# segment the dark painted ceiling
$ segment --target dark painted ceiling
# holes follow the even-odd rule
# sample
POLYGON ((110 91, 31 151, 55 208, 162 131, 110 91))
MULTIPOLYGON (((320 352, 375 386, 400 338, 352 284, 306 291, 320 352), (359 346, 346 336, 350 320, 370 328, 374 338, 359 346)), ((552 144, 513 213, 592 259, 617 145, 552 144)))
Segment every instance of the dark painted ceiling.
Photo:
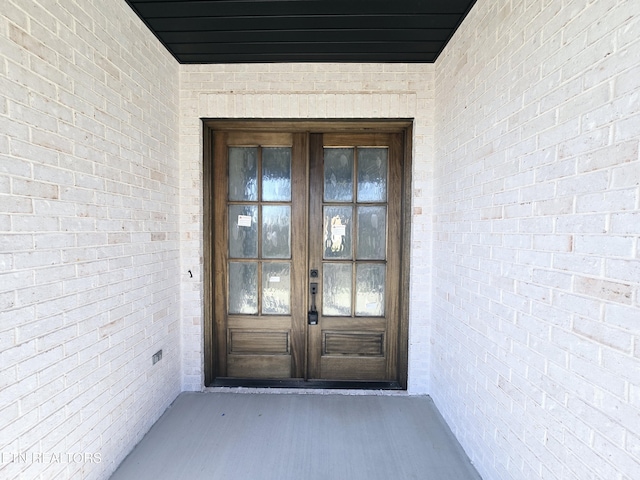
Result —
POLYGON ((324 62, 434 62, 476 0, 125 0, 180 63, 324 62))

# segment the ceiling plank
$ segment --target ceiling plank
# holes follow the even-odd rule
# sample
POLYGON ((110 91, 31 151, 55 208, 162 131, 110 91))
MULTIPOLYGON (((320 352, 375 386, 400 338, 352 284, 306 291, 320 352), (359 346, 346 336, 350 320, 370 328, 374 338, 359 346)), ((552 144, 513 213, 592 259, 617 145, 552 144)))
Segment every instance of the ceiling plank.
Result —
POLYGON ((239 42, 243 43, 260 42, 310 42, 321 41, 329 39, 333 42, 358 42, 376 41, 399 42, 442 41, 447 40, 451 31, 447 29, 391 29, 383 30, 375 29, 329 30, 313 29, 315 30, 255 30, 223 31, 173 32, 163 32, 163 38, 168 42, 176 45, 186 43, 190 44, 199 43, 230 43, 239 42))
POLYGON ((430 53, 420 54, 386 54, 372 53, 368 54, 362 53, 339 53, 329 54, 323 53, 317 54, 296 54, 227 54, 221 55, 199 54, 185 54, 181 56, 182 63, 191 64, 227 63, 231 64, 240 63, 279 63, 283 62, 300 63, 315 62, 338 63, 428 63, 435 61, 437 54, 430 53))
POLYGON ((336 15, 357 15, 365 12, 376 15, 386 15, 403 14, 407 15, 422 14, 463 14, 468 4, 468 0, 451 0, 419 1, 397 0, 393 1, 385 0, 349 0, 255 1, 238 0, 220 1, 175 1, 149 2, 132 1, 138 11, 146 18, 188 18, 207 17, 270 16, 336 15))
POLYGON ((155 32, 180 31, 226 31, 249 30, 280 30, 303 29, 344 29, 375 28, 379 29, 392 28, 418 29, 439 28, 453 29, 459 20, 459 16, 453 15, 414 15, 410 16, 392 15, 384 15, 380 16, 359 14, 352 16, 341 16, 271 17, 267 19, 262 17, 204 18, 147 19, 148 24, 155 32))
POLYGON ((209 54, 213 55, 228 54, 261 54, 266 53, 279 54, 296 53, 319 54, 324 53, 328 54, 347 53, 351 54, 360 53, 395 53, 399 54, 406 53, 422 53, 427 52, 434 53, 438 52, 441 46, 441 42, 427 42, 411 43, 401 42, 397 43, 381 42, 353 42, 349 43, 337 42, 325 42, 320 41, 309 43, 298 42, 294 43, 277 43, 273 42, 247 43, 218 43, 184 44, 174 45, 173 50, 178 54, 209 54))

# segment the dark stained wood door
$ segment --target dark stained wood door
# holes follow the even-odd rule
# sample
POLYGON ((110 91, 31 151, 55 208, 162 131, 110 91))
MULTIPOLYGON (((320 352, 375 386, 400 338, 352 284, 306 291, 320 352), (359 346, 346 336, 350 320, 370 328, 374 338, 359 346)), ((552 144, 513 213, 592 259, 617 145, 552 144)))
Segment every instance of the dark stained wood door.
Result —
POLYGON ((212 167, 212 257, 213 373, 217 383, 251 384, 259 379, 278 382, 289 380, 301 385, 328 382, 397 382, 407 374, 401 345, 407 342, 401 324, 402 217, 403 141, 402 133, 324 133, 221 130, 214 133, 212 167), (309 310, 316 314, 310 321, 309 310))

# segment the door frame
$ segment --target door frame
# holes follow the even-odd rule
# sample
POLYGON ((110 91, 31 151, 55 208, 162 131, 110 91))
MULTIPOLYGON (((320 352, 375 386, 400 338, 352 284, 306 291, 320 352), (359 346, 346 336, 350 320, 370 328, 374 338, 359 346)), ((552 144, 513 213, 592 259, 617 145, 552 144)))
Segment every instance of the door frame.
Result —
MULTIPOLYGON (((202 118, 203 132, 203 253, 203 327, 204 343, 203 347, 204 387, 215 386, 216 358, 215 352, 216 344, 214 318, 215 289, 213 221, 214 203, 214 133, 222 131, 252 131, 306 133, 403 133, 402 197, 401 201, 402 221, 399 299, 400 311, 397 352, 398 384, 395 388, 406 389, 408 380, 409 289, 410 269, 412 181, 412 119, 220 119, 202 118)), ((352 382, 344 385, 333 382, 304 382, 304 384, 279 383, 271 386, 314 388, 359 387, 352 382)), ((369 385, 365 382, 359 388, 382 388, 379 384, 369 385)), ((250 385, 255 382, 244 382, 243 385, 250 385)))

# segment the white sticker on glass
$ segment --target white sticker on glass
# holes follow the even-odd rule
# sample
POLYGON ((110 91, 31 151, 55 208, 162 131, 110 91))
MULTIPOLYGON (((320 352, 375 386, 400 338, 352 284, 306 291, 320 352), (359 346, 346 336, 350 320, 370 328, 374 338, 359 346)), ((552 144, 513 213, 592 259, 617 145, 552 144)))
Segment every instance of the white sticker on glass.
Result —
POLYGON ((237 223, 239 227, 251 227, 252 223, 252 217, 247 215, 238 215, 238 223, 237 223))
POLYGON ((269 277, 269 282, 274 283, 279 283, 280 281, 280 277, 278 276, 273 276, 269 277))
POLYGON ((346 234, 346 225, 333 224, 331 228, 331 232, 332 236, 345 236, 346 234))

